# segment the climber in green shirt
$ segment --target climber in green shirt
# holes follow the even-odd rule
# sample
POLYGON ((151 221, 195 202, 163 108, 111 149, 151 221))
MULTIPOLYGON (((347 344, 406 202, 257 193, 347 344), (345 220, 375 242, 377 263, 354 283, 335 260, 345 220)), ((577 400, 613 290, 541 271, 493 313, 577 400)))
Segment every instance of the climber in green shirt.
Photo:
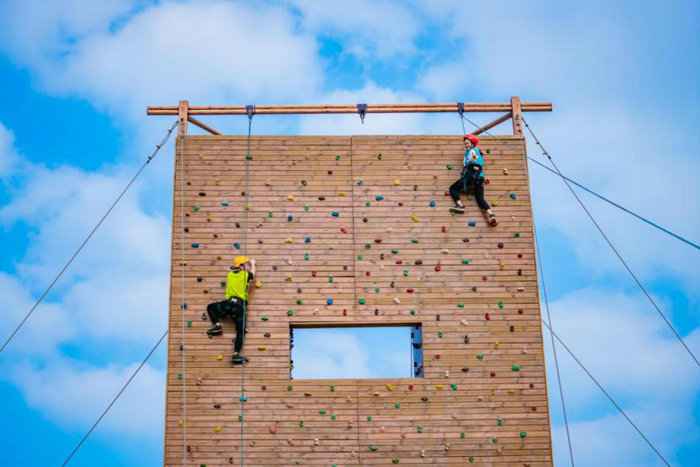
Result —
POLYGON ((240 354, 244 342, 247 308, 250 284, 254 282, 254 277, 256 270, 256 261, 245 256, 235 256, 233 265, 227 275, 225 294, 225 300, 209 304, 207 308, 207 313, 212 324, 206 333, 211 337, 223 334, 221 320, 228 315, 235 321, 236 335, 234 346, 234 353, 231 360, 233 364, 243 364, 249 360, 240 354))

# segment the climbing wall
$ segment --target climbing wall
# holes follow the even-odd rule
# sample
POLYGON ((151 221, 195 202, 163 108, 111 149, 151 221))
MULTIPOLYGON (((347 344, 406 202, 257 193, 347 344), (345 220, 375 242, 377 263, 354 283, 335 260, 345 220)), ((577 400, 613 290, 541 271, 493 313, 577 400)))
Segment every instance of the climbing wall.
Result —
POLYGON ((472 198, 464 215, 450 215, 447 188, 459 175, 463 152, 460 136, 253 137, 248 158, 245 137, 188 136, 177 139, 165 445, 165 466, 282 466, 435 465, 552 466, 550 431, 525 147, 522 137, 482 138, 488 180, 485 192, 501 223, 489 228, 472 198), (290 327, 331 325, 422 324, 425 378, 309 380, 290 380, 290 327), (251 362, 243 368, 230 366, 234 325, 226 321, 224 337, 207 338, 206 304, 223 299, 225 276, 233 256, 244 252, 258 260, 258 284, 251 297, 245 354, 251 362))

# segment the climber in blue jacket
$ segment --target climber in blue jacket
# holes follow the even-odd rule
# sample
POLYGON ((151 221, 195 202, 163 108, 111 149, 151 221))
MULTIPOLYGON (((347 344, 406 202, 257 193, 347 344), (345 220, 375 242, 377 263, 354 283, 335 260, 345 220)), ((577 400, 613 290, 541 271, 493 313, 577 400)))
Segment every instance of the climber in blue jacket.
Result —
POLYGON ((485 177, 483 172, 484 160, 480 150, 478 147, 479 142, 479 138, 472 134, 464 135, 464 141, 465 149, 462 172, 460 178, 450 186, 449 191, 451 197, 455 204, 450 210, 457 213, 464 213, 465 206, 460 199, 460 194, 463 192, 469 194, 473 192, 478 206, 484 212, 487 217, 489 225, 493 226, 497 225, 496 217, 489 204, 485 199, 484 192, 485 177))

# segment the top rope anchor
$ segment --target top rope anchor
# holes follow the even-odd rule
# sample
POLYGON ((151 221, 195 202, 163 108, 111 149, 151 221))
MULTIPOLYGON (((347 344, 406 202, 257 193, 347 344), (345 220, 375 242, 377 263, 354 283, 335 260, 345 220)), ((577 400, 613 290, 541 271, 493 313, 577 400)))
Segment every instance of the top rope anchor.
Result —
POLYGON ((357 111, 360 117, 362 125, 363 124, 364 124, 367 108, 368 107, 366 103, 359 103, 361 104, 357 104, 357 111))

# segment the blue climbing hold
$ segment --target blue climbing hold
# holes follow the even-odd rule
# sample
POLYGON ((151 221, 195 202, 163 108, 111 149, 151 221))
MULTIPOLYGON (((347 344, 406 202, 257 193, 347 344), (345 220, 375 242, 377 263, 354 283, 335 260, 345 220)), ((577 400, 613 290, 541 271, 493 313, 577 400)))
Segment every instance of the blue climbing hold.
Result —
POLYGON ((333 299, 329 297, 328 299, 327 297, 326 304, 329 305, 333 305, 333 299))
POLYGON ((236 250, 240 250, 241 246, 239 242, 235 242, 234 241, 233 246, 236 250))
POLYGON ((246 395, 245 394, 241 394, 240 399, 239 397, 240 402, 246 402, 248 400, 246 395))
POLYGON ((517 194, 515 192, 511 192, 509 195, 512 200, 516 200, 517 198, 517 194))
POLYGON ((435 200, 431 200, 429 203, 429 205, 431 208, 435 208, 436 207, 436 203, 435 200))
POLYGON ((382 195, 376 195, 375 198, 376 201, 382 201, 384 200, 384 196, 382 195))
POLYGON ((304 239, 304 243, 311 243, 311 238, 310 236, 306 236, 304 239))
POLYGON ((335 218, 339 217, 340 213, 337 211, 332 211, 331 214, 332 217, 337 217, 335 218))
POLYGON ((198 243, 192 243, 191 246, 196 249, 200 247, 200 244, 198 243))
POLYGON ((476 220, 472 219, 469 219, 468 222, 468 226, 471 227, 476 227, 476 220))
POLYGON ((293 220, 293 215, 289 214, 287 217, 288 222, 292 222, 293 220))

